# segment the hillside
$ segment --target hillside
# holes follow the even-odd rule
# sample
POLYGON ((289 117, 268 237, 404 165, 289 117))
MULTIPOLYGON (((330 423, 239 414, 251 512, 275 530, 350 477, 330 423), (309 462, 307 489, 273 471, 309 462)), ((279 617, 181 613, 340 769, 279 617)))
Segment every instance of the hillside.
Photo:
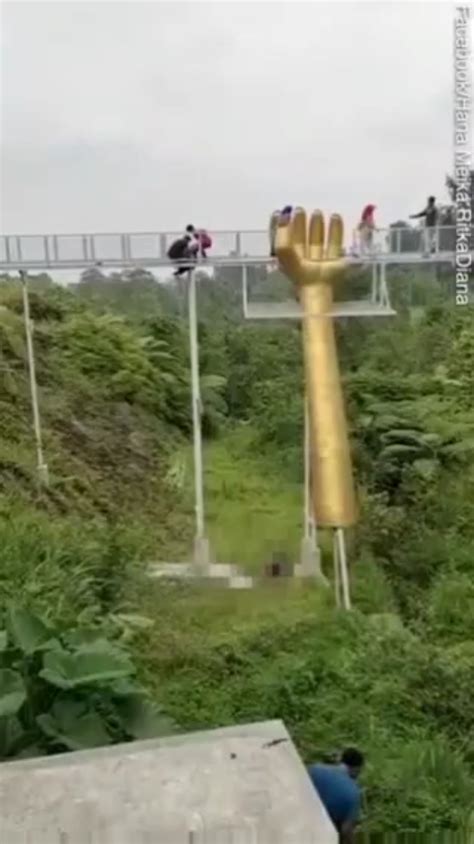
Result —
MULTIPOLYGON (((0 287, 0 436, 0 614, 12 600, 35 611, 51 623, 118 636, 133 657, 142 682, 183 729, 283 716, 307 761, 347 744, 360 744, 368 754, 366 829, 416 831, 455 829, 469 820, 474 792, 474 624, 474 380, 474 313, 439 304, 445 277, 427 288, 425 278, 400 278, 401 316, 380 326, 371 321, 340 324, 338 331, 362 509, 361 523, 349 538, 356 611, 346 616, 333 610, 331 592, 295 583, 271 583, 244 594, 149 582, 143 575, 147 559, 183 559, 191 546, 193 522, 189 452, 190 430, 186 331, 178 315, 184 310, 178 292, 149 280, 115 283, 105 293, 100 280, 67 292, 44 278, 32 283, 31 302, 45 451, 52 481, 48 488, 37 487, 20 297, 17 283, 6 280, 0 287), (411 289, 423 311, 411 312, 403 301, 411 289)), ((217 279, 200 290, 200 331, 209 534, 219 555, 258 571, 273 550, 295 554, 300 537, 301 501, 302 376, 300 334, 296 325, 252 326, 239 320, 237 304, 224 308, 225 281, 217 279)))

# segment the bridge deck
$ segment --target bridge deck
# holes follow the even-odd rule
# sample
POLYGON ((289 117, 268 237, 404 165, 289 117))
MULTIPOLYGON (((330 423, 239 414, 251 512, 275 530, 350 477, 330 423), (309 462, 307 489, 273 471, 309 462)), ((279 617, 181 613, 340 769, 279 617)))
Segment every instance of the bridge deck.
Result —
MULTIPOLYGON (((0 273, 24 270, 44 271, 49 270, 83 270, 93 268, 116 269, 124 269, 141 268, 145 269, 164 268, 175 269, 175 264, 166 259, 135 258, 129 259, 104 258, 98 262, 90 259, 52 260, 36 259, 28 260, 0 261, 0 273)), ((384 255, 380 254, 365 258, 348 256, 348 265, 368 265, 376 262, 386 264, 436 264, 445 263, 454 264, 454 253, 440 253, 424 258, 419 253, 389 253, 384 255)), ((199 261, 193 266, 204 271, 206 267, 225 268, 248 266, 271 266, 277 269, 277 262, 267 256, 261 255, 228 257, 215 255, 204 261, 199 261)), ((189 265, 189 261, 182 264, 189 265)))
MULTIPOLYGON (((133 267, 164 268, 171 266, 167 254, 170 243, 181 233, 171 232, 11 235, 0 236, 0 272, 24 270, 81 270, 98 266, 106 268, 129 268, 133 267)), ((443 229, 439 228, 436 252, 428 257, 422 255, 422 230, 404 229, 381 230, 377 232, 372 251, 364 256, 356 256, 357 239, 353 238, 352 245, 346 247, 348 259, 354 264, 363 264, 376 262, 388 264, 452 263, 454 259, 454 229, 443 229)), ((213 245, 205 265, 215 267, 230 267, 250 265, 267 265, 276 263, 269 258, 268 232, 263 230, 255 231, 212 231, 213 245)))
MULTIPOLYGON (((246 302, 245 315, 247 319, 256 320, 272 320, 287 319, 302 320, 303 312, 298 302, 286 301, 288 302, 246 302)), ((332 318, 355 317, 393 316, 397 313, 391 306, 368 300, 355 300, 343 302, 335 302, 329 314, 332 318)), ((315 314, 319 318, 321 314, 315 314)))

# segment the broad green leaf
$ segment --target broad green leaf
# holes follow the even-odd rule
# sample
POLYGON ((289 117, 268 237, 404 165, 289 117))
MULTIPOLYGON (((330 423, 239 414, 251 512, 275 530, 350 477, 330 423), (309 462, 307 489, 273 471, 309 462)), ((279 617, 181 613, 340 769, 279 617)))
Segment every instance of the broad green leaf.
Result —
POLYGON ((74 649, 79 649, 85 646, 90 647, 100 646, 103 648, 108 646, 108 642, 104 637, 103 632, 98 630, 72 630, 62 636, 63 641, 70 647, 74 649))
POLYGON ((8 638, 7 631, 4 630, 0 630, 0 652, 2 652, 6 650, 8 646, 8 638))
POLYGON ((8 627, 14 644, 26 654, 31 655, 36 651, 55 643, 54 632, 49 628, 38 618, 27 610, 21 608, 11 607, 8 614, 8 627))
POLYGON ((58 688, 67 689, 93 684, 102 684, 109 681, 128 677, 134 673, 134 668, 127 656, 119 653, 115 650, 90 647, 82 648, 73 654, 59 650, 46 653, 43 662, 43 668, 40 672, 40 676, 45 680, 58 688))
POLYGON ((0 717, 15 715, 26 700, 26 692, 23 680, 20 674, 10 669, 0 669, 0 717))
POLYGON ((0 717, 0 759, 5 759, 18 754, 16 749, 20 746, 25 735, 24 731, 18 719, 14 716, 0 717))
POLYGON ((102 746, 110 744, 112 740, 100 715, 95 712, 89 712, 77 718, 67 718, 57 719, 51 714, 44 714, 37 717, 37 723, 45 734, 56 742, 63 745, 71 750, 78 750, 102 746))
POLYGON ((134 695, 120 701, 116 704, 116 708, 121 720, 123 727, 130 736, 136 739, 143 739, 168 735, 175 731, 176 726, 172 719, 166 716, 160 711, 158 707, 141 695, 134 695))
POLYGON ((127 697, 137 695, 141 690, 133 680, 128 678, 122 678, 112 682, 109 686, 109 689, 113 696, 118 697, 127 697))
POLYGON ((78 718, 87 713, 88 709, 88 704, 86 700, 79 700, 72 698, 64 697, 66 698, 60 698, 55 701, 52 708, 51 713, 56 720, 64 724, 67 723, 71 723, 78 718))
POLYGON ((42 713, 35 719, 43 731, 48 737, 56 739, 59 733, 67 732, 76 721, 87 713, 87 703, 84 701, 79 701, 72 699, 64 699, 56 701, 53 705, 51 712, 47 713, 42 713))

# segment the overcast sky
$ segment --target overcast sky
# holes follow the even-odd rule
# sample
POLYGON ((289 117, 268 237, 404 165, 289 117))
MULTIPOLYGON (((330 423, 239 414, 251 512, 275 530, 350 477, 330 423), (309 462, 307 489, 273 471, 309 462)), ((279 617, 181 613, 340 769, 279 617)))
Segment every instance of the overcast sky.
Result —
POLYGON ((380 225, 419 211, 429 193, 445 198, 444 177, 452 162, 452 7, 450 3, 323 3, 165 3, 65 2, 58 3, 4 3, 2 11, 2 230, 10 233, 179 229, 189 222, 214 228, 266 228, 271 210, 288 202, 343 213, 351 228, 364 204, 375 202, 380 225))

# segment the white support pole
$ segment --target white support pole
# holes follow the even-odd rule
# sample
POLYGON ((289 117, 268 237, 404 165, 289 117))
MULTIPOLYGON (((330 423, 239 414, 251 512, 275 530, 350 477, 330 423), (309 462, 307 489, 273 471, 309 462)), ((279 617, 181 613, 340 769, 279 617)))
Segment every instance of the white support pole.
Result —
POLYGON ((303 536, 301 542, 300 563, 299 572, 302 577, 316 577, 325 582, 321 569, 321 556, 317 541, 317 528, 314 517, 311 490, 311 450, 309 416, 308 400, 305 395, 304 410, 304 500, 303 525, 303 536))
POLYGON ((247 319, 248 317, 248 273, 247 266, 243 264, 242 267, 242 286, 243 308, 244 318, 247 319))
POLYGON ((33 420, 33 424, 36 444, 37 464, 38 477, 41 483, 47 485, 49 481, 47 464, 44 459, 38 397, 35 366, 34 350, 32 332, 32 323, 30 317, 27 273, 20 270, 20 277, 22 285, 23 307, 24 321, 27 349, 27 353, 33 420))
POLYGON ((312 519, 311 506, 312 508, 311 491, 310 451, 309 409, 307 396, 305 396, 304 405, 304 539, 309 540, 311 535, 312 519))
POLYGON ((339 555, 337 537, 337 533, 336 529, 333 533, 333 561, 335 600, 336 605, 339 609, 341 606, 341 584, 339 560, 339 555))
POLYGON ((337 528, 335 534, 337 549, 337 556, 339 564, 340 576, 340 581, 342 589, 342 604, 345 610, 351 610, 351 603, 348 571, 347 564, 345 541, 344 532, 342 528, 337 528))
POLYGON ((371 297, 371 302, 376 305, 377 302, 378 294, 378 266, 377 262, 372 262, 372 274, 371 297))
POLYGON ((188 274, 188 306, 191 374, 193 437, 194 471, 195 505, 196 527, 194 546, 194 562, 197 569, 203 574, 209 566, 209 543, 205 536, 202 443, 201 421, 202 407, 200 394, 199 373, 199 357, 197 321, 196 286, 195 272, 191 269, 188 274))
POLYGON ((390 302, 386 279, 386 264, 381 262, 380 267, 380 302, 383 307, 390 307, 390 302))

